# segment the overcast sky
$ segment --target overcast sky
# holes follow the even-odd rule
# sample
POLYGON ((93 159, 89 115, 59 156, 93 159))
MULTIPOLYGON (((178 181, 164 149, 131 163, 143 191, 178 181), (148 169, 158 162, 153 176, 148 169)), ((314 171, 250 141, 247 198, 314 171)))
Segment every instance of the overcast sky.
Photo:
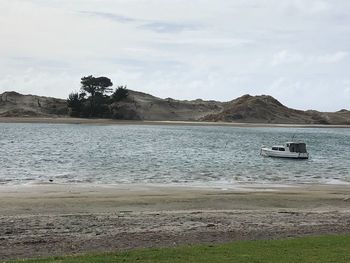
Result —
POLYGON ((80 89, 80 78, 85 75, 104 76, 111 78, 115 85, 126 85, 130 88, 165 98, 192 99, 200 98, 227 101, 247 93, 254 95, 267 94, 273 96, 289 107, 300 109, 315 109, 325 111, 333 111, 350 107, 350 1, 345 0, 178 0, 0 0, 0 92, 12 90, 27 94, 34 94, 66 98, 71 91, 80 89))

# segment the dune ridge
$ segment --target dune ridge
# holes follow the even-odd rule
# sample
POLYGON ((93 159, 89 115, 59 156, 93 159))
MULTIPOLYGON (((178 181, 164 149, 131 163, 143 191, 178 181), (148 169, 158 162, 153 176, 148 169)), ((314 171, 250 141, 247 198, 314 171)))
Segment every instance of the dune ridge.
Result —
MULTIPOLYGON (((207 101, 201 99, 193 100, 178 100, 170 98, 163 99, 141 92, 130 90, 128 98, 122 101, 116 102, 110 105, 110 110, 117 119, 130 120, 159 121, 184 121, 217 122, 260 123, 283 124, 303 124, 350 125, 350 111, 345 109, 335 112, 321 112, 313 110, 302 111, 290 108, 282 104, 273 97, 266 95, 252 96, 248 94, 227 102, 223 102, 211 100, 207 101)), ((12 91, 0 94, 0 117, 69 117, 69 109, 65 100, 61 99, 32 95, 23 95, 16 92, 12 91)))

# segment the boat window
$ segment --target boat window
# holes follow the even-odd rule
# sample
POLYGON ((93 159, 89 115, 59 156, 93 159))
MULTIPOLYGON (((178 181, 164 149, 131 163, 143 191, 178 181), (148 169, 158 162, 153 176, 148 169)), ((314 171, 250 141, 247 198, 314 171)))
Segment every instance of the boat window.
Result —
POLYGON ((304 143, 291 143, 289 147, 291 153, 292 152, 304 153, 308 152, 306 150, 306 144, 304 143))
POLYGON ((272 150, 276 150, 277 152, 278 148, 279 147, 272 147, 272 150))
POLYGON ((296 145, 296 152, 305 153, 306 153, 306 147, 305 143, 300 143, 296 145))
POLYGON ((293 143, 294 144, 290 144, 289 147, 290 152, 295 152, 295 144, 293 143))
POLYGON ((279 151, 285 151, 285 148, 279 148, 279 151))

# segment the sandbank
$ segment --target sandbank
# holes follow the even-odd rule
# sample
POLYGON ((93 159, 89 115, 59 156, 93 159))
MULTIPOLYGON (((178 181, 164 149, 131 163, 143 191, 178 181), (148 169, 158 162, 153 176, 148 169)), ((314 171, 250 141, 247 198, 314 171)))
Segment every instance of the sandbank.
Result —
POLYGON ((245 240, 271 239, 311 235, 338 234, 350 234, 350 185, 238 185, 229 189, 202 187, 151 185, 116 185, 30 184, 0 186, 0 259, 8 259, 73 254, 84 252, 118 250, 146 247, 173 246, 187 244, 210 243, 208 244, 245 240))
POLYGON ((125 120, 106 119, 88 118, 82 118, 60 117, 55 118, 53 117, 0 117, 0 123, 35 123, 58 124, 79 124, 102 125, 176 125, 199 126, 214 126, 249 127, 282 127, 305 128, 350 128, 350 125, 333 125, 311 124, 283 124, 261 123, 251 123, 229 122, 215 122, 193 121, 147 121, 125 120))

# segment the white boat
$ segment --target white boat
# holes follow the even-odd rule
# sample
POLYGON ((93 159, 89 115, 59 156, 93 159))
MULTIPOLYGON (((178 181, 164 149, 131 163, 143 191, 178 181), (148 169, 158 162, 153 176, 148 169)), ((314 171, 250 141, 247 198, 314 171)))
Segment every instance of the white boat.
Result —
POLYGON ((262 156, 275 157, 284 158, 303 159, 307 159, 309 158, 309 154, 306 149, 306 144, 301 142, 288 142, 283 146, 271 146, 273 147, 262 146, 260 153, 262 156))

